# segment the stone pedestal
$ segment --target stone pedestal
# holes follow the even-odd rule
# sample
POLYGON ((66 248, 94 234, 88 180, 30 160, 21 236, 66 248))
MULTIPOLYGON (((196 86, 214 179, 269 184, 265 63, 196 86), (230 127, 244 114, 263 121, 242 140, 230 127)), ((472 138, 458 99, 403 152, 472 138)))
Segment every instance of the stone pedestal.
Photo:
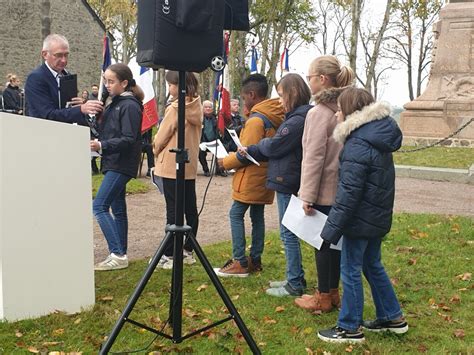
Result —
MULTIPOLYGON (((415 143, 428 143, 436 141, 449 135, 471 119, 474 115, 474 1, 455 1, 451 0, 440 12, 439 20, 435 25, 434 31, 437 38, 436 46, 433 52, 433 61, 429 81, 426 89, 418 98, 403 107, 407 110, 401 113, 401 126, 406 144, 415 143)), ((446 145, 461 146, 474 146, 474 122, 444 144, 446 145)))
POLYGON ((92 206, 89 138, 89 128, 4 113, 0 113, 0 281, 0 318, 10 321, 41 316, 57 310, 72 313, 93 306, 95 301, 93 259, 92 206))

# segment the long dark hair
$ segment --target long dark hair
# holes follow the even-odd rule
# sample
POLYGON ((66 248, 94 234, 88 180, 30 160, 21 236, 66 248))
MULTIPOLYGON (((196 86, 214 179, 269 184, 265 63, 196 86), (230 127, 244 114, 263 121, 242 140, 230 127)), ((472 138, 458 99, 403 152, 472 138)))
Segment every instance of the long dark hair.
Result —
MULTIPOLYGON (((190 72, 186 72, 185 82, 186 88, 186 96, 191 99, 199 95, 199 83, 197 79, 195 74, 190 72)), ((176 85, 180 84, 179 83, 179 75, 178 71, 171 71, 171 70, 166 72, 165 79, 168 83, 176 85)))
POLYGON ((135 97, 138 101, 143 102, 144 97, 144 93, 142 89, 138 86, 133 78, 133 74, 128 66, 122 63, 116 63, 111 65, 106 69, 113 72, 117 76, 118 80, 122 82, 122 81, 127 80, 128 82, 127 86, 124 90, 132 92, 135 97))

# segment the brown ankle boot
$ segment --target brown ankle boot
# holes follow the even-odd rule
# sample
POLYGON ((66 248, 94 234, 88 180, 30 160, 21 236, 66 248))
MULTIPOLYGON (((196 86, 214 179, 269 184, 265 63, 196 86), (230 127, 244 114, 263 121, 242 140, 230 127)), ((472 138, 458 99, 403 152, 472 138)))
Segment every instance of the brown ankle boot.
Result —
POLYGON ((299 307, 312 312, 330 312, 333 308, 331 301, 331 295, 328 293, 321 293, 317 290, 313 297, 309 298, 299 298, 295 299, 295 304, 299 307))
POLYGON ((331 302, 333 306, 339 309, 341 308, 341 301, 338 288, 334 289, 330 289, 331 302))

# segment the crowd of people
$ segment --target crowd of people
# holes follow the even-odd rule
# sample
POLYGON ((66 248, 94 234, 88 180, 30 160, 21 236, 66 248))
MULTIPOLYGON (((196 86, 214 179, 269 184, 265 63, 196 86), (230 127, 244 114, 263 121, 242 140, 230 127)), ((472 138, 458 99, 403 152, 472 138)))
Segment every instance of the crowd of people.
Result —
MULTIPOLYGON (((401 147, 402 134, 397 124, 390 116, 390 107, 385 103, 376 103, 368 91, 354 87, 354 72, 333 56, 322 56, 310 61, 306 82, 300 75, 288 73, 275 85, 279 98, 268 98, 271 89, 265 76, 253 73, 242 82, 240 98, 231 100, 231 115, 225 125, 237 132, 242 146, 238 148, 226 132, 219 132, 213 102, 201 99, 197 75, 186 72, 185 119, 185 144, 189 160, 185 172, 185 218, 195 237, 198 233, 199 219, 196 202, 196 181, 199 161, 205 177, 211 174, 206 152, 200 149, 200 143, 221 138, 230 155, 221 159, 212 158, 215 175, 226 176, 233 170, 231 187, 233 200, 229 213, 232 241, 232 256, 216 272, 219 277, 246 277, 264 270, 265 223, 264 212, 265 205, 272 204, 276 195, 280 224, 280 235, 285 251, 285 280, 271 280, 265 294, 275 297, 293 297, 296 307, 318 313, 339 310, 336 327, 318 331, 319 339, 331 342, 364 342, 363 330, 405 333, 408 328, 392 285, 381 261, 381 241, 391 228, 395 177, 392 153, 401 147), (292 194, 303 200, 304 214, 311 215, 322 213, 328 216, 321 234, 323 242, 320 248, 314 250, 318 284, 315 294, 304 294, 307 287, 299 238, 281 223, 292 194), (369 283, 376 310, 376 320, 363 321, 364 296, 362 282, 362 272, 369 283), (250 251, 247 255, 244 217, 248 210, 251 219, 250 251), (342 239, 342 250, 331 248, 342 239), (240 114, 239 102, 243 103, 245 116, 240 114), (343 292, 341 297, 338 289, 341 279, 343 292)), ((25 87, 27 114, 34 117, 88 126, 87 115, 96 115, 98 135, 91 138, 90 149, 101 156, 101 168, 104 178, 93 203, 93 212, 108 244, 109 256, 94 267, 98 272, 128 268, 127 246, 128 224, 125 191, 127 183, 137 175, 143 144, 141 129, 143 91, 137 86, 129 67, 120 63, 109 66, 104 74, 104 83, 109 95, 107 105, 98 99, 98 85, 93 86, 90 94, 86 89, 67 107, 62 107, 58 95, 59 76, 65 72, 69 53, 69 44, 62 35, 50 35, 44 40, 42 52, 44 63, 29 74, 25 87)), ((169 150, 177 146, 178 106, 178 71, 167 71, 165 77, 170 98, 155 137, 146 136, 150 156, 148 166, 163 183, 167 224, 175 224, 176 155, 169 150)), ((173 248, 170 242, 158 264, 157 269, 173 269, 173 248)), ((183 249, 184 264, 194 264, 192 245, 186 239, 183 249)), ((18 91, 18 78, 10 76, 7 97, 18 91)))

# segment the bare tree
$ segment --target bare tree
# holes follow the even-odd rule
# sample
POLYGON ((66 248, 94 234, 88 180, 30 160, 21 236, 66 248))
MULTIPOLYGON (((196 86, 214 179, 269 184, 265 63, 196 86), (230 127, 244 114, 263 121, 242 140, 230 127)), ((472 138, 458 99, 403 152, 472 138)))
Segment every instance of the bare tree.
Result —
POLYGON ((362 44, 367 62, 366 69, 366 77, 365 82, 363 82, 364 87, 369 91, 372 91, 372 88, 375 83, 374 82, 377 78, 376 71, 376 67, 382 46, 383 41, 386 40, 385 36, 385 32, 388 26, 390 19, 390 15, 392 8, 392 0, 387 0, 383 19, 382 23, 379 29, 376 30, 374 34, 369 32, 368 36, 361 33, 362 44), (371 50, 369 50, 368 43, 369 41, 373 41, 373 46, 371 50))
POLYGON ((389 49, 394 58, 405 65, 408 78, 408 91, 410 100, 414 100, 416 91, 416 96, 420 96, 422 83, 427 78, 428 67, 430 63, 430 55, 433 45, 431 27, 436 20, 444 1, 436 0, 422 0, 418 1, 410 0, 399 0, 394 2, 396 13, 395 29, 391 38, 393 44, 389 49), (414 83, 416 76, 416 88, 414 83), (414 74, 414 67, 417 69, 414 74))

